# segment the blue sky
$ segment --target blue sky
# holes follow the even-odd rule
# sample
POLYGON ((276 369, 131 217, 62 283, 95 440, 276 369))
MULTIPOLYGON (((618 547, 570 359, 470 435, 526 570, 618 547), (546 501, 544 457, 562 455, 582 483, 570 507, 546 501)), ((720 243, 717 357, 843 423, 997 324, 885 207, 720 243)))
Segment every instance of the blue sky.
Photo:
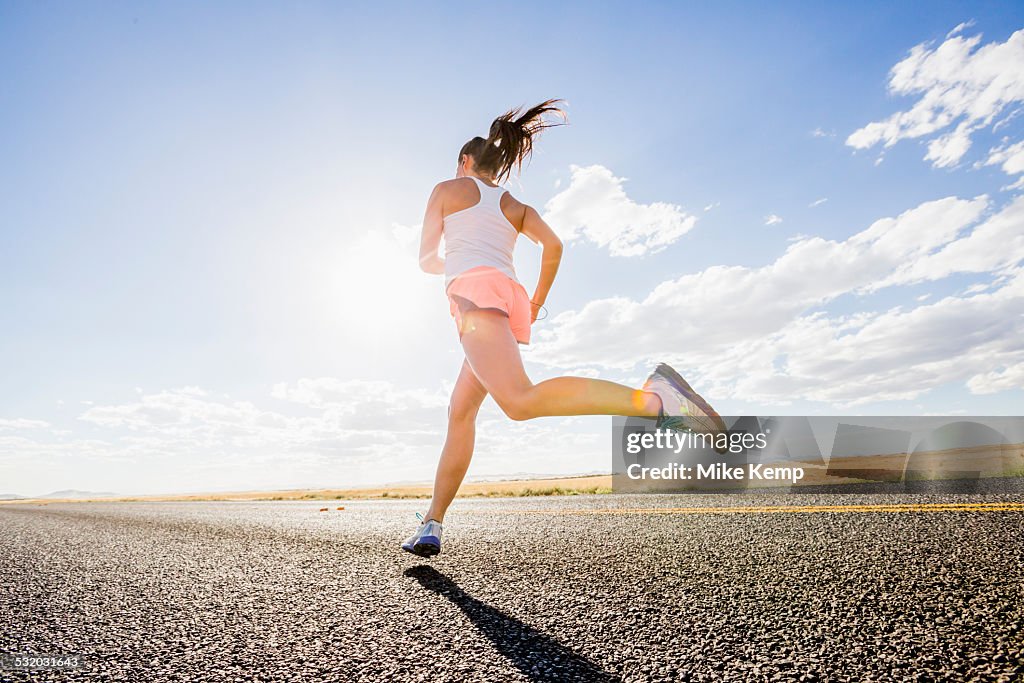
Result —
MULTIPOLYGON (((33 494, 61 488, 143 492, 356 484, 429 478, 440 445, 447 395, 462 358, 439 279, 417 272, 413 240, 431 187, 453 174, 458 148, 508 107, 565 97, 570 125, 549 131, 512 193, 543 210, 569 247, 527 360, 534 379, 572 372, 640 383, 654 360, 667 359, 686 372, 723 413, 1022 414, 1024 372, 1020 263, 1024 226, 1018 206, 1024 95, 1023 8, 1011 3, 831 4, 470 4, 24 4, 0 7, 0 356, 0 491, 33 494), (916 45, 925 62, 909 69, 916 45)), ((490 402, 481 419, 485 436, 470 474, 564 473, 607 470, 607 418, 548 419, 510 425, 490 402)), ((527 241, 517 251, 520 278, 532 287, 539 253, 527 241)))

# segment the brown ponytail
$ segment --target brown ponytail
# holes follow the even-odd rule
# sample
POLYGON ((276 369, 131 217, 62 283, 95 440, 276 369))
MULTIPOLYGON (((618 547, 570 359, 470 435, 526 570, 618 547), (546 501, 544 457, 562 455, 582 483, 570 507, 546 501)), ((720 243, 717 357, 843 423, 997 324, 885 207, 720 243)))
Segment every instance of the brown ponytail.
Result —
POLYGON ((533 141, 544 129, 565 124, 565 111, 554 105, 564 101, 559 99, 551 99, 535 106, 520 115, 521 107, 510 110, 493 121, 487 138, 475 137, 465 144, 460 151, 459 162, 467 154, 474 158, 476 168, 482 173, 491 174, 499 183, 508 176, 514 166, 521 172, 522 162, 532 155, 533 141), (552 123, 544 120, 544 115, 550 113, 562 117, 563 123, 552 123))

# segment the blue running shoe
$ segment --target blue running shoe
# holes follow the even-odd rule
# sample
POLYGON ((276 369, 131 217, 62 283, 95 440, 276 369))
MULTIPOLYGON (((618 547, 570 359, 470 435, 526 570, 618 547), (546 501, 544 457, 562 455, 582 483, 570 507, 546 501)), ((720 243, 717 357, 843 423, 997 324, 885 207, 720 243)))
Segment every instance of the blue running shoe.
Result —
POLYGON ((643 385, 642 390, 657 394, 662 401, 662 409, 656 426, 713 435, 714 449, 722 455, 728 452, 727 439, 718 438, 718 434, 728 434, 725 423, 716 411, 698 394, 690 386, 682 376, 669 365, 661 362, 643 385))
POLYGON ((434 519, 423 521, 422 515, 417 512, 417 516, 422 522, 419 530, 402 544, 402 549, 418 556, 427 558, 435 556, 441 552, 441 546, 442 524, 434 519))

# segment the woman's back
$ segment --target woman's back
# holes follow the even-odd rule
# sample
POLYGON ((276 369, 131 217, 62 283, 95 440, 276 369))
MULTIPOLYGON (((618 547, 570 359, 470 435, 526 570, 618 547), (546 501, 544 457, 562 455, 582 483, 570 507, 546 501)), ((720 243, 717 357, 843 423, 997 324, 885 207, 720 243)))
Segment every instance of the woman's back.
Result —
MULTIPOLYGON (((507 190, 500 186, 492 187, 473 175, 467 175, 477 187, 479 198, 476 203, 448 214, 443 219, 443 231, 445 243, 445 282, 446 286, 458 275, 472 268, 486 266, 495 268, 517 281, 513 264, 513 255, 515 243, 519 230, 502 210, 501 201, 507 190)), ((460 187, 459 193, 463 199, 469 192, 460 187)))

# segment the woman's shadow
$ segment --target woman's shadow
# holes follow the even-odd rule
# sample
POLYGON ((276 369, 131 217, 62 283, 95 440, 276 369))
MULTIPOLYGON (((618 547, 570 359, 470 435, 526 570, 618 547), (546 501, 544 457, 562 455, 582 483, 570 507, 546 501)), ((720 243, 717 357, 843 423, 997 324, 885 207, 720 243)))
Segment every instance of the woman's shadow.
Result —
POLYGON ((426 565, 418 565, 405 570, 405 576, 414 578, 424 587, 444 597, 461 609, 480 632, 493 643, 496 649, 527 677, 534 681, 560 681, 571 680, 594 681, 620 681, 618 677, 606 672, 589 659, 570 650, 551 637, 468 594, 447 576, 426 565))

